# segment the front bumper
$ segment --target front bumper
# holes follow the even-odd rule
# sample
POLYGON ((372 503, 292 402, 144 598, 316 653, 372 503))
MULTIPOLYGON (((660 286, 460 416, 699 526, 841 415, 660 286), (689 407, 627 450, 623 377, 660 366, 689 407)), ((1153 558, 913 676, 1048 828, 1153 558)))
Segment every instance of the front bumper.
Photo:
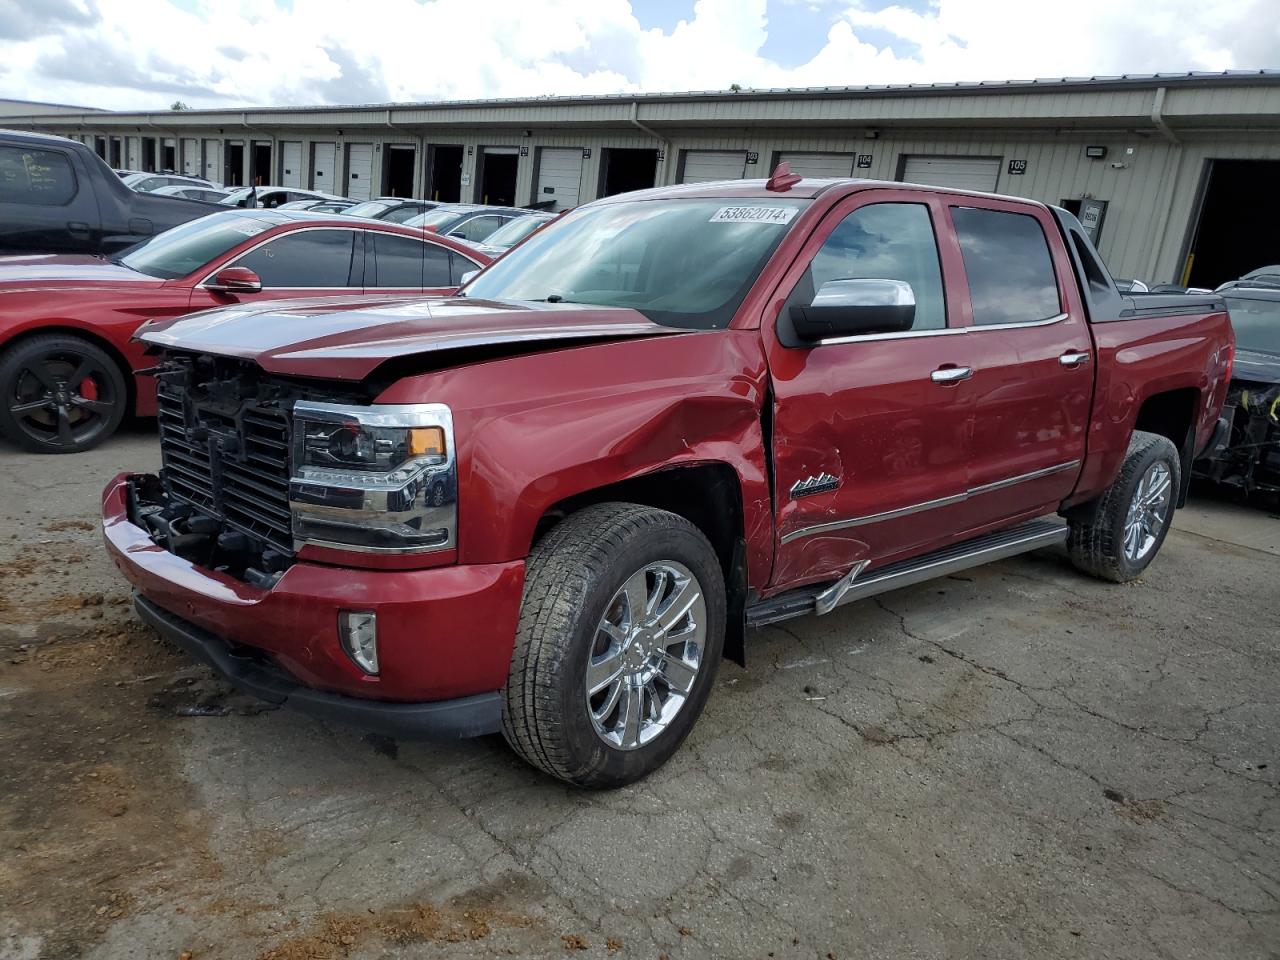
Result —
POLYGON ((190 562, 159 547, 131 517, 131 476, 121 473, 103 491, 103 537, 112 560, 137 591, 139 614, 178 645, 209 663, 249 693, 397 736, 467 736, 496 730, 497 692, 505 685, 518 618, 524 571, 524 562, 453 566, 414 570, 367 570, 296 561, 270 589, 260 588, 190 562), (337 630, 340 610, 375 611, 378 621, 380 675, 366 676, 340 648, 337 630))

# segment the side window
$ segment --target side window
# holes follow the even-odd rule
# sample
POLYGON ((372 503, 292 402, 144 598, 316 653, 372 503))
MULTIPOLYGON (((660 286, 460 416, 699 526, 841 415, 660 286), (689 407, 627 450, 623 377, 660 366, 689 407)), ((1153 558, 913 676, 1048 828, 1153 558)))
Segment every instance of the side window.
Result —
POLYGON ((481 242, 497 229, 505 221, 501 218, 496 216, 480 216, 472 219, 450 232, 470 242, 481 242))
POLYGON ((1028 322, 1048 319, 1062 313, 1057 281, 1046 237, 1039 221, 1031 215, 976 208, 952 207, 951 212, 961 248, 972 302, 974 325, 987 325, 1028 322))
POLYGON ((423 211, 412 206, 406 205, 390 211, 387 215, 382 218, 385 221, 395 223, 402 223, 422 213, 423 211))
POLYGON ((451 252, 451 285, 460 286, 463 282, 464 275, 482 269, 482 266, 455 252, 451 252))
POLYGON ((235 265, 251 268, 260 276, 264 287, 341 288, 360 285, 351 283, 354 231, 326 229, 294 233, 271 241, 239 258, 235 265))
POLYGON ((793 292, 790 302, 808 304, 826 281, 841 279, 885 279, 905 281, 911 285, 917 303, 912 330, 942 329, 946 326, 945 299, 937 244, 928 207, 913 203, 880 203, 861 207, 848 215, 836 227, 815 256, 805 276, 793 292))
POLYGON ((68 157, 60 152, 29 149, 10 146, 0 146, 0 202, 6 202, 45 205, 63 205, 71 201, 76 193, 76 181, 68 157))
POLYGON ((371 233, 376 263, 375 286, 381 288, 414 288, 451 287, 449 253, 447 249, 432 243, 384 233, 371 233))

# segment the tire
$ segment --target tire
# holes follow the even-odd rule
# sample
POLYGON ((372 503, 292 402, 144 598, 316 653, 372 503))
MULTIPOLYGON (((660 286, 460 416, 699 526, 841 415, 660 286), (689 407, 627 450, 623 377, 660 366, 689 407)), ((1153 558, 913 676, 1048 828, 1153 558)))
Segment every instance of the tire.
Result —
POLYGON ((114 359, 94 343, 73 335, 48 334, 30 337, 19 341, 0 354, 0 434, 25 450, 41 453, 75 453, 93 448, 115 432, 124 416, 129 397, 125 377, 114 359))
POLYGON ((1134 431, 1118 476, 1103 495, 1096 514, 1091 522, 1071 522, 1067 545, 1072 564, 1085 573, 1114 582, 1125 582, 1140 576, 1159 551, 1171 525, 1181 480, 1181 460, 1177 449, 1167 437, 1141 431, 1134 431), (1127 536, 1135 531, 1129 521, 1144 513, 1134 502, 1141 494, 1147 499, 1154 490, 1148 485, 1160 477, 1164 478, 1163 508, 1146 511, 1147 527, 1139 527, 1134 541, 1127 536))
POLYGON ((503 732, 512 749, 532 765, 575 786, 596 789, 613 788, 640 780, 667 761, 688 734, 707 700, 722 656, 726 617, 725 585, 719 560, 705 536, 691 523, 675 514, 639 505, 608 503, 588 507, 562 521, 537 544, 528 559, 520 620, 503 705, 503 732), (619 678, 590 696, 587 689, 589 660, 596 685, 617 668, 619 678), (646 629, 655 612, 669 620, 667 631, 646 629), (632 618, 630 611, 644 603, 651 616, 632 618), (645 595, 626 590, 644 583, 645 595), (696 647, 697 666, 688 664, 696 647), (650 676, 647 687, 636 686, 650 676))

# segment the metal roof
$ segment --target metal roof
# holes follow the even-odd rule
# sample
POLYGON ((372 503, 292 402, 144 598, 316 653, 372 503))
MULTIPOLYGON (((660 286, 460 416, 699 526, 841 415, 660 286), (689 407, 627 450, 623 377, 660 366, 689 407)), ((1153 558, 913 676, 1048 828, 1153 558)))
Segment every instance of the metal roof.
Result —
MULTIPOLYGON (((518 106, 536 104, 609 104, 619 102, 641 102, 833 98, 1021 92, 1044 92, 1063 89, 1111 89, 1128 87, 1205 86, 1264 83, 1280 85, 1280 69, 1109 75, 1015 80, 879 85, 763 88, 647 93, 636 92, 593 95, 548 95, 514 98, 498 98, 440 101, 406 101, 358 104, 333 104, 260 107, 254 106, 179 111, 176 116, 234 116, 249 112, 264 114, 308 112, 344 112, 367 110, 437 109, 518 106)), ((132 110, 106 112, 104 117, 176 115, 169 111, 132 110)))

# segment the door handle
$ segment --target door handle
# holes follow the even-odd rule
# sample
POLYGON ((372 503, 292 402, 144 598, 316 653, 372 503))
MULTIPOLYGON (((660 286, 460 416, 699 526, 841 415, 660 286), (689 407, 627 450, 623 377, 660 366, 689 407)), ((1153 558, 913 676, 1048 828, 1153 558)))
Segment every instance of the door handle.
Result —
POLYGON ((89 223, 76 221, 67 222, 67 228, 68 232, 77 237, 88 237, 90 233, 89 223))
POLYGON ((1069 368, 1075 368, 1088 363, 1090 356, 1088 352, 1073 351, 1069 351, 1062 354, 1059 358, 1059 363, 1063 366, 1069 368))
POLYGON ((973 369, 969 367, 953 366, 938 368, 931 373, 930 377, 933 382, 945 385, 954 384, 969 379, 973 376, 973 369))

